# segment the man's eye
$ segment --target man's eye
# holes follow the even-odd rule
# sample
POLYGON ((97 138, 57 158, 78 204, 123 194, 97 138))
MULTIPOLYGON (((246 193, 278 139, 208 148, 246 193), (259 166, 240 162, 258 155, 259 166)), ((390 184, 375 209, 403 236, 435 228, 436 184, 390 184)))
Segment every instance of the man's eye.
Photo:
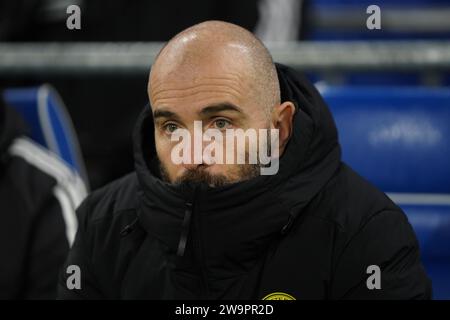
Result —
POLYGON ((228 128, 231 124, 230 122, 224 119, 219 119, 214 121, 214 127, 220 130, 228 128))
POLYGON ((172 133, 179 128, 178 127, 178 126, 172 123, 168 124, 164 126, 164 130, 168 133, 172 133))

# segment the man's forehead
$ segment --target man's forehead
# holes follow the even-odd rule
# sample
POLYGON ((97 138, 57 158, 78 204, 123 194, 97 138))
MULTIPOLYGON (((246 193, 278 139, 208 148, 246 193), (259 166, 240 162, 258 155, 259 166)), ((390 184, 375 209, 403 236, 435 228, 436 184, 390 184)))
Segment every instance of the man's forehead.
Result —
POLYGON ((235 104, 240 104, 247 99, 251 92, 252 86, 237 72, 229 72, 225 71, 221 73, 211 73, 197 74, 189 76, 181 76, 173 75, 159 79, 150 82, 149 89, 149 94, 150 100, 153 105, 170 105, 187 104, 191 105, 208 104, 216 104, 225 101, 235 104))
POLYGON ((196 63, 189 63, 189 60, 184 63, 176 66, 172 65, 159 65, 152 67, 151 74, 150 72, 149 86, 155 88, 163 84, 168 83, 183 86, 214 79, 219 79, 223 78, 240 82, 246 82, 251 75, 248 68, 242 64, 223 60, 211 59, 196 63))
POLYGON ((163 56, 151 72, 148 91, 151 104, 157 107, 166 106, 175 109, 187 108, 195 112, 209 105, 214 105, 227 103, 231 105, 242 106, 247 105, 249 100, 254 99, 255 84, 250 75, 250 67, 245 65, 243 61, 231 55, 211 54, 203 60, 191 60, 187 58, 183 61, 177 61, 176 65, 165 65, 169 62, 163 56))
POLYGON ((241 54, 237 54, 223 48, 215 48, 214 43, 211 43, 209 48, 205 48, 206 53, 197 53, 193 55, 186 53, 181 53, 177 58, 173 55, 163 56, 157 59, 150 73, 149 86, 155 88, 168 82, 178 85, 182 87, 188 84, 200 82, 210 79, 220 79, 222 78, 239 82, 242 84, 252 75, 250 62, 243 58, 241 54))

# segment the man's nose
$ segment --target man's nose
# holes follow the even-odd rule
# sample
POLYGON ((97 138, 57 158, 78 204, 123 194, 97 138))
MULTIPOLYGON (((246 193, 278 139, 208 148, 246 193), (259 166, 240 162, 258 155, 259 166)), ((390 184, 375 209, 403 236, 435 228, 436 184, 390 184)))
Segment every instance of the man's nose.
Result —
POLYGON ((203 140, 203 131, 202 127, 197 125, 190 130, 190 138, 191 136, 190 145, 190 155, 189 159, 191 160, 190 163, 183 164, 186 169, 195 169, 200 166, 206 165, 203 156, 203 151, 209 142, 203 140))

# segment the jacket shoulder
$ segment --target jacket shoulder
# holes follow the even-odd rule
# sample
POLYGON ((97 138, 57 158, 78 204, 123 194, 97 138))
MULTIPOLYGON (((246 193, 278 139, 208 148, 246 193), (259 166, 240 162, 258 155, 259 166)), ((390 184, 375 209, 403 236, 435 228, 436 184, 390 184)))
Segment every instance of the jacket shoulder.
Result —
POLYGON ((343 163, 337 173, 328 183, 320 193, 318 197, 319 201, 315 201, 318 208, 325 206, 326 210, 313 210, 315 216, 329 221, 334 224, 342 232, 348 235, 354 234, 364 227, 371 220, 376 217, 386 219, 400 219, 407 223, 406 215, 403 212, 387 195, 354 171, 350 167, 343 163))
POLYGON ((138 198, 138 183, 136 173, 131 173, 123 177, 110 183, 103 187, 91 193, 81 205, 78 210, 78 217, 81 224, 87 224, 84 226, 88 228, 88 224, 97 224, 101 221, 109 221, 118 219, 123 213, 128 212, 134 213, 136 211, 138 198))

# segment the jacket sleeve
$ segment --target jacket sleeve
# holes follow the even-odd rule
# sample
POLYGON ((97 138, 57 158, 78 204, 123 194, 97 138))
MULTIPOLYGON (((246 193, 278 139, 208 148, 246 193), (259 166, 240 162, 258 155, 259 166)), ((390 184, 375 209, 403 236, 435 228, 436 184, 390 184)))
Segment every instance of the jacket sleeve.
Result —
POLYGON ((27 258, 28 261, 26 271, 26 290, 24 290, 24 299, 55 299, 57 290, 58 270, 64 262, 66 256, 69 249, 69 245, 65 231, 65 227, 59 202, 55 197, 51 197, 38 209, 38 213, 33 226, 27 258))
POLYGON ((432 294, 431 283, 427 276, 420 260, 419 248, 418 243, 412 228, 403 212, 399 211, 382 211, 370 218, 348 242, 338 259, 332 281, 331 299, 430 299, 432 294))
POLYGON ((88 230, 89 202, 90 197, 88 196, 77 210, 77 215, 79 223, 75 239, 72 247, 68 255, 63 267, 60 271, 58 289, 57 299, 64 300, 99 299, 103 299, 104 297, 95 281, 95 275, 92 270, 89 247, 87 245, 88 230))

